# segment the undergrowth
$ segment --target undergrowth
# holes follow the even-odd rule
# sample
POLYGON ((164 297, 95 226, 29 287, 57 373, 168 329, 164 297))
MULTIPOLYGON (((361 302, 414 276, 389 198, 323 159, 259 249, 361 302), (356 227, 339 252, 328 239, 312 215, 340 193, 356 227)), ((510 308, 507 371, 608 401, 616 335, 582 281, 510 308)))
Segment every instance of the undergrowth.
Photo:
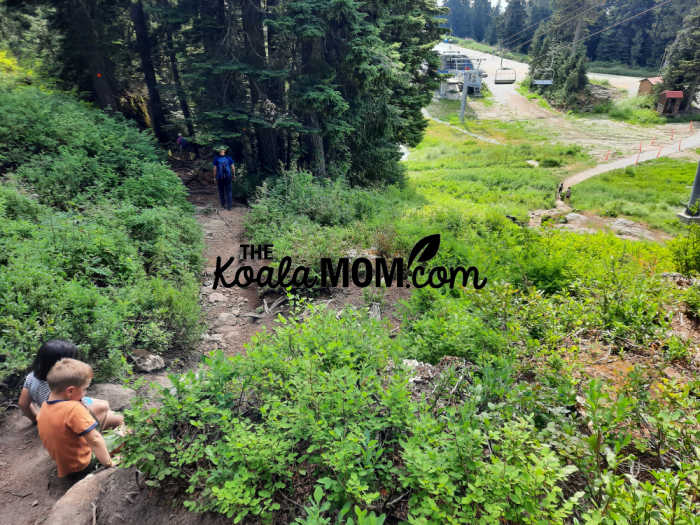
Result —
POLYGON ((187 349, 197 338, 200 332, 197 275, 201 267, 202 236, 186 198, 186 190, 176 175, 162 163, 162 157, 151 135, 141 132, 120 117, 109 115, 75 99, 70 95, 22 85, 20 73, 5 78, 0 87, 0 171, 3 180, 0 189, 0 346, 0 379, 10 385, 26 371, 41 342, 51 338, 67 338, 78 344, 82 358, 94 365, 99 378, 118 376, 126 369, 125 357, 132 348, 141 348, 160 353, 187 349))

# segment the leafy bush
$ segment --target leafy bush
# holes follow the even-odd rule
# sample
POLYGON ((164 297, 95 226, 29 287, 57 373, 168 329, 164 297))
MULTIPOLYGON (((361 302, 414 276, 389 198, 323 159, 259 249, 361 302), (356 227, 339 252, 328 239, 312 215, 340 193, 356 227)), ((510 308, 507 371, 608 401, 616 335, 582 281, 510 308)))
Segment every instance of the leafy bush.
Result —
POLYGON ((678 271, 687 275, 696 275, 700 274, 700 225, 692 224, 685 229, 683 234, 678 236, 668 243, 673 255, 674 262, 678 271))
POLYGON ((16 379, 25 371, 42 341, 56 336, 73 340, 101 378, 118 376, 126 367, 125 354, 135 346, 162 353, 191 345, 200 334, 198 292, 195 277, 202 265, 202 236, 186 198, 186 191, 177 176, 162 164, 153 138, 118 117, 109 116, 62 93, 50 93, 34 87, 13 87, 3 83, 0 92, 0 168, 4 175, 10 170, 9 183, 0 187, 0 288, 0 349, 5 357, 0 363, 0 380, 16 379), (39 202, 26 196, 27 192, 38 196, 39 202))
MULTIPOLYGON (((151 483, 178 487, 192 495, 186 506, 197 511, 214 510, 240 521, 248 517, 266 522, 292 522, 301 512, 292 502, 311 500, 305 509, 307 524, 344 515, 355 505, 358 516, 372 509, 380 515, 392 512, 394 502, 407 497, 409 522, 488 523, 496 514, 527 523, 559 521, 570 515, 580 494, 567 499, 558 485, 576 469, 563 466, 552 450, 540 441, 529 418, 477 414, 478 401, 448 412, 444 421, 429 409, 433 401, 411 402, 405 372, 394 364, 400 359, 400 349, 385 327, 355 311, 345 309, 339 318, 334 311, 312 307, 304 318, 288 318, 274 333, 255 336, 246 356, 225 358, 220 353, 209 358, 203 371, 173 378, 174 389, 161 389, 162 406, 158 410, 141 407, 127 412, 128 424, 135 432, 126 438, 125 464, 139 466, 151 483), (492 453, 487 458, 482 453, 487 446, 492 453)), ((483 376, 466 396, 475 400, 482 399, 487 372, 483 376)), ((448 385, 447 390, 460 387, 458 383, 448 385)))
POLYGON ((691 286, 685 291, 683 299, 686 305, 687 311, 691 316, 697 319, 700 319, 700 286, 691 286))

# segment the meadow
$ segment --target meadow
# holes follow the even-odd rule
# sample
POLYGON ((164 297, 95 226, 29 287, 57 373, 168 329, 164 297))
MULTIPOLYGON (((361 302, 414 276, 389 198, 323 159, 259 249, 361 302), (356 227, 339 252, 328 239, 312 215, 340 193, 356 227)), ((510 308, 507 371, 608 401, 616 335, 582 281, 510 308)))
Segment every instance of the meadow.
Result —
POLYGON ((608 217, 624 217, 643 222, 654 228, 675 234, 682 232, 685 228, 675 215, 687 205, 697 166, 696 162, 680 159, 662 158, 606 173, 578 184, 572 194, 571 203, 575 208, 608 217))

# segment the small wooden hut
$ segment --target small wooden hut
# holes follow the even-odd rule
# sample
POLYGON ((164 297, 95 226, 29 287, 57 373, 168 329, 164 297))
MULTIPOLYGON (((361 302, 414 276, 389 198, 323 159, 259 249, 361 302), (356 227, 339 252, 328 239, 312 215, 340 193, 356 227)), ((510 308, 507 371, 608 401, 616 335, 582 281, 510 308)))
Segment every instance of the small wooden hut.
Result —
POLYGON ((678 91, 666 90, 660 93, 657 104, 657 112, 662 115, 675 115, 678 113, 683 97, 683 91, 678 91))
POLYGON ((638 91, 637 95, 640 96, 653 94, 653 90, 654 86, 663 83, 663 77, 649 77, 649 78, 640 79, 638 91))

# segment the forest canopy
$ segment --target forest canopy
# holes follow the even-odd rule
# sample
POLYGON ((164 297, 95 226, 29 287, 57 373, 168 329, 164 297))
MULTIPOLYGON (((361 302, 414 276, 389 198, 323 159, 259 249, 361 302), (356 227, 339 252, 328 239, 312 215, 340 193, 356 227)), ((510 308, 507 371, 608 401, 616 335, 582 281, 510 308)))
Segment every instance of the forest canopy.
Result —
POLYGON ((41 57, 40 67, 64 88, 75 88, 103 108, 111 107, 151 127, 161 142, 174 139, 178 131, 209 147, 222 142, 230 147, 235 160, 244 162, 251 188, 264 177, 295 166, 322 176, 347 176, 351 183, 395 182, 401 178, 399 144, 417 145, 427 124, 419 110, 428 103, 437 84, 436 57, 431 47, 441 37, 442 10, 431 0, 390 1, 320 0, 128 0, 83 2, 78 0, 21 2, 6 0, 1 2, 0 43, 21 59, 41 57))

